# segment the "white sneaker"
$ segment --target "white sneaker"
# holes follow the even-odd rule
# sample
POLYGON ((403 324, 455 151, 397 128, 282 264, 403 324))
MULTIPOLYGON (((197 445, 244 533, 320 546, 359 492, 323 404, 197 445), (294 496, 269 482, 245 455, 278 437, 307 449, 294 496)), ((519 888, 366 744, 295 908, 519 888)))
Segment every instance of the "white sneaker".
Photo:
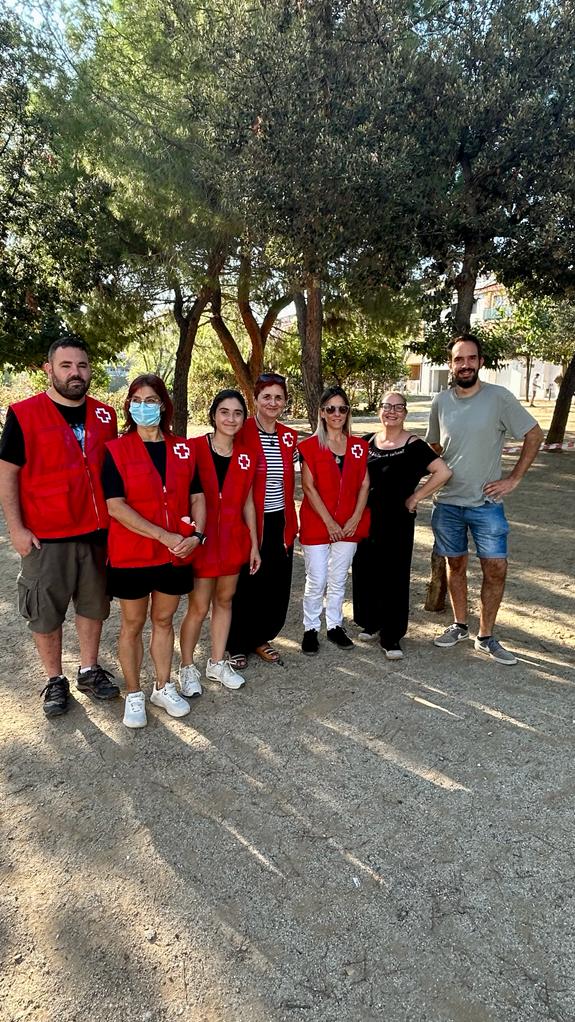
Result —
POLYGON ((153 704, 164 708, 169 715, 173 717, 182 717, 186 715, 190 712, 191 708, 188 702, 179 695, 175 683, 167 681, 163 688, 158 689, 155 684, 150 699, 153 704))
POLYGON ((124 711, 123 722, 126 727, 135 729, 147 726, 147 718, 145 704, 145 694, 141 691, 135 692, 127 693, 125 697, 125 707, 124 711))
POLYGON ((199 669, 193 664, 188 665, 181 665, 179 671, 179 687, 182 695, 190 698, 202 696, 202 687, 200 681, 201 676, 199 669))
POLYGON ((402 649, 399 643, 386 647, 382 647, 386 657, 389 660, 400 660, 404 658, 404 654, 402 649))
POLYGON ((215 661, 210 658, 207 662, 206 671, 206 678, 218 681, 226 688, 236 690, 242 687, 245 683, 245 679, 233 669, 228 660, 215 661))
POLYGON ((365 631, 359 632, 358 639, 367 642, 375 641, 379 637, 379 632, 369 633, 365 631))

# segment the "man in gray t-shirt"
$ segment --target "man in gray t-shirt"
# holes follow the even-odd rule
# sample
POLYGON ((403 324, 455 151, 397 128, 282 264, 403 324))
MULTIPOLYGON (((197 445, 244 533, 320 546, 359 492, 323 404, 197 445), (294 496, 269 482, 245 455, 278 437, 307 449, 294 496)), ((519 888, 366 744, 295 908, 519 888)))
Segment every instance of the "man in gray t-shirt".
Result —
POLYGON ((426 440, 443 458, 454 474, 436 498, 432 516, 436 552, 447 558, 448 586, 455 622, 433 641, 437 646, 448 648, 469 637, 467 622, 467 584, 468 532, 472 534, 483 573, 479 631, 474 648, 505 664, 514 664, 518 660, 493 637, 492 631, 503 594, 507 569, 507 541, 508 525, 501 500, 517 486, 539 450, 543 434, 536 421, 507 389, 481 382, 478 375, 483 362, 480 342, 470 333, 457 338, 449 345, 454 387, 435 396, 432 406, 426 440), (503 478, 501 474, 501 454, 506 433, 524 441, 521 454, 510 475, 503 478))

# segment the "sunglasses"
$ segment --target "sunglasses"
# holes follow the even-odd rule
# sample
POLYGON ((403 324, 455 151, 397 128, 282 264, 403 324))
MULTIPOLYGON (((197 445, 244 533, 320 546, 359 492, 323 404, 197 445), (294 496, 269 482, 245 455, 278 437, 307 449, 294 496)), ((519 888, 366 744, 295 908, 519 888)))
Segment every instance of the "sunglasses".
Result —
POLYGON ((338 413, 343 414, 347 414, 350 410, 348 405, 343 405, 339 406, 335 405, 327 405, 329 406, 324 406, 323 411, 329 414, 333 414, 338 413))
POLYGON ((258 378, 257 382, 274 382, 285 385, 286 381, 285 377, 277 373, 270 372, 268 373, 262 373, 258 378))

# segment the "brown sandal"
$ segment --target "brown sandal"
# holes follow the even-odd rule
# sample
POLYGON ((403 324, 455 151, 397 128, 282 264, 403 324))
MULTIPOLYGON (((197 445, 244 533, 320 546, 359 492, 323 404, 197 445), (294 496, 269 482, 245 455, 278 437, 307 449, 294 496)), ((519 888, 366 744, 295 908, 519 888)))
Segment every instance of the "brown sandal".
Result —
POLYGON ((266 643, 256 648, 254 652, 264 661, 268 663, 279 663, 281 659, 280 653, 269 644, 266 643))

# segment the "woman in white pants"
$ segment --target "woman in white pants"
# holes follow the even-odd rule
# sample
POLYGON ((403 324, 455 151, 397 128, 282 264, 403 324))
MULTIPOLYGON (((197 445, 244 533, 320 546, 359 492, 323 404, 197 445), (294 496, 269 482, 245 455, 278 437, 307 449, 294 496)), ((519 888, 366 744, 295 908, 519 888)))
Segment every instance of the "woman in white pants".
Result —
POLYGON ((304 549, 306 577, 303 605, 304 617, 304 634, 301 648, 305 655, 316 655, 319 651, 318 635, 325 596, 327 638, 341 649, 349 649, 354 645, 342 626, 342 614, 347 576, 359 540, 367 536, 369 531, 369 512, 366 508, 369 489, 367 466, 368 444, 363 440, 352 436, 350 407, 346 392, 335 385, 321 395, 316 433, 300 443, 299 450, 302 463, 302 482, 304 494, 300 517, 300 541, 304 549))

